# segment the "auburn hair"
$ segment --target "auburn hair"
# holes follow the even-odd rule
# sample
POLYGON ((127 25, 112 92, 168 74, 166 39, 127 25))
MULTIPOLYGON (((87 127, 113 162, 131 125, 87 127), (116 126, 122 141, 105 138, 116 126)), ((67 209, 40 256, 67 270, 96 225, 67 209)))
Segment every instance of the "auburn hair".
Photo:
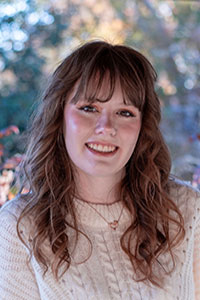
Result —
POLYGON ((25 202, 25 206, 18 220, 18 233, 20 238, 24 241, 20 232, 19 226, 25 217, 31 216, 33 225, 31 230, 30 251, 44 267, 44 272, 51 268, 55 278, 59 279, 59 269, 63 264, 66 272, 71 262, 69 249, 70 241, 68 234, 69 226, 76 231, 76 241, 81 233, 77 222, 73 199, 76 192, 76 184, 70 159, 67 152, 63 135, 63 110, 76 83, 78 87, 72 101, 77 102, 82 94, 89 102, 98 99, 102 101, 109 101, 113 94, 116 83, 121 85, 124 101, 128 101, 138 108, 142 117, 141 129, 137 144, 133 153, 125 167, 126 171, 121 184, 121 200, 134 217, 133 222, 121 237, 121 247, 129 257, 133 267, 133 273, 138 281, 147 281, 161 287, 161 280, 154 271, 154 266, 159 260, 159 255, 169 252, 174 263, 173 248, 184 238, 184 229, 183 218, 177 206, 170 197, 169 188, 169 180, 171 164, 170 156, 159 127, 161 117, 160 102, 155 92, 154 87, 157 75, 150 62, 139 52, 129 47, 121 45, 112 45, 103 41, 94 41, 82 45, 63 60, 54 73, 38 108, 28 133, 27 151, 22 167, 24 178, 22 186, 29 185, 29 191, 26 195, 21 194, 20 199, 25 202), (54 255, 53 261, 49 262, 41 245, 47 240, 54 255), (103 98, 99 99, 101 88, 105 83, 109 86, 103 98), (174 224, 177 228, 175 236, 170 235, 170 224, 174 224), (132 243, 133 237, 137 240, 133 248, 132 243), (70 222, 65 216, 70 215, 70 222))

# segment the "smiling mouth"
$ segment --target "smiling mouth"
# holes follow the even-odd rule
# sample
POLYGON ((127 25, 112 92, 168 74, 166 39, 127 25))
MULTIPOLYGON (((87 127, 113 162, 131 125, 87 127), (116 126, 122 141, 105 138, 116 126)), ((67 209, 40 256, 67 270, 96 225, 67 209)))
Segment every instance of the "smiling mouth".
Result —
POLYGON ((104 153, 113 153, 119 148, 115 146, 110 146, 92 143, 87 143, 86 146, 90 149, 97 152, 104 153))

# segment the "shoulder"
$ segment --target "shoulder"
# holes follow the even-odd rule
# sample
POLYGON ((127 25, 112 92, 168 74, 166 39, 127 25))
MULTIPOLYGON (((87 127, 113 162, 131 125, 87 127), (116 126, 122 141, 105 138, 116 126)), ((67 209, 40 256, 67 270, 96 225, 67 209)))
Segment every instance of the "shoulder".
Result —
MULTIPOLYGON (((0 234, 1 238, 3 234, 12 236, 12 238, 17 237, 17 224, 18 220, 26 205, 26 203, 21 196, 17 196, 17 197, 5 203, 0 209, 0 227, 1 229, 0 234)), ((19 230, 21 230, 25 233, 28 227, 26 223, 28 221, 23 220, 20 225, 19 230)))
POLYGON ((190 182, 186 181, 184 181, 178 178, 173 176, 174 177, 170 177, 168 184, 170 193, 171 196, 178 197, 176 196, 180 197, 182 194, 182 197, 191 197, 198 198, 200 195, 200 191, 196 188, 192 186, 190 182))
POLYGON ((24 200, 19 196, 17 196, 17 197, 5 203, 0 209, 0 220, 4 219, 4 220, 8 218, 8 219, 17 220, 24 208, 25 208, 26 204, 24 200))
POLYGON ((177 206, 184 218, 186 223, 189 222, 190 224, 191 220, 191 219, 196 220, 197 219, 199 223, 200 221, 200 191, 192 186, 190 183, 179 179, 175 177, 171 177, 168 184, 170 197, 177 206))

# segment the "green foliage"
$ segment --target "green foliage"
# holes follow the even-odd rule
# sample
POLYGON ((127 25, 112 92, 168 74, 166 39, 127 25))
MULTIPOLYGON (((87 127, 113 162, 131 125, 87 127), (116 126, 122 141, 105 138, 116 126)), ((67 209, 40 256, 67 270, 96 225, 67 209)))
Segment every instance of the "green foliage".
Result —
MULTIPOLYGON (((25 130, 33 106, 40 95, 41 85, 44 81, 44 72, 43 70, 46 60, 39 52, 41 48, 55 47, 62 42, 62 33, 67 25, 63 23, 61 16, 52 8, 50 12, 44 10, 42 13, 40 7, 36 7, 34 1, 19 1, 24 4, 21 9, 16 5, 10 6, 4 3, 0 5, 1 12, 0 25, 1 29, 0 64, 2 75, 0 85, 1 86, 0 95, 0 128, 3 128, 11 124, 15 124, 19 127, 21 131, 25 130), (3 12, 4 9, 8 11, 9 15, 3 12), (35 24, 30 24, 35 22, 35 24)), ((13 140, 14 146, 9 148, 12 154, 15 147, 15 152, 21 151, 20 144, 13 140)), ((13 1, 13 4, 17 2, 13 1)))

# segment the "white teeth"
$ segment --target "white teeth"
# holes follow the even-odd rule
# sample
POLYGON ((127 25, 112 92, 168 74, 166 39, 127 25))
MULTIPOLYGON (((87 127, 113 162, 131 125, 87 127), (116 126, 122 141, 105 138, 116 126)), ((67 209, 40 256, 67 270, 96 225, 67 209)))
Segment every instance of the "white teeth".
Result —
POLYGON ((105 146, 98 144, 99 145, 95 144, 89 143, 87 144, 89 148, 93 149, 100 152, 113 152, 116 148, 117 147, 111 146, 105 146))

